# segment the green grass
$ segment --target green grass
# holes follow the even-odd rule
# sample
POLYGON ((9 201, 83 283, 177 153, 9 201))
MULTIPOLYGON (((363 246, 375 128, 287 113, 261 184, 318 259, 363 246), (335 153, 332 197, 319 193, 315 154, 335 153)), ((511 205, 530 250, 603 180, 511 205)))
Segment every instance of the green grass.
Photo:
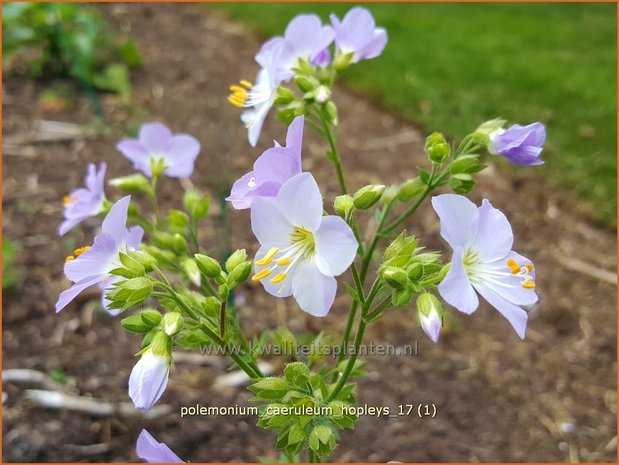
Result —
MULTIPOLYGON (((453 138, 460 138, 473 130, 482 121, 501 116, 512 122, 526 123, 539 120, 547 125, 548 135, 547 149, 544 154, 547 164, 541 168, 514 168, 535 170, 544 174, 550 183, 572 191, 589 206, 595 217, 612 226, 616 225, 616 4, 403 4, 367 4, 379 24, 388 30, 389 42, 382 56, 352 67, 344 77, 348 86, 380 98, 388 108, 396 109, 428 131, 438 130, 453 138)), ((218 4, 232 17, 244 20, 265 36, 282 34, 286 24, 298 12, 316 12, 325 20, 332 11, 342 16, 352 4, 279 3, 271 4, 218 4)))

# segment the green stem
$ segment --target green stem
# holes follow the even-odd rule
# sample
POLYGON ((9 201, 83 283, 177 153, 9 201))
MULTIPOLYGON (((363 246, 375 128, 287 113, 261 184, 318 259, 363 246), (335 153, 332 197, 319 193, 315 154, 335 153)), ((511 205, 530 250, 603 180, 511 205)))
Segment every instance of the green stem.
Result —
POLYGON ((160 227, 161 221, 156 192, 158 178, 154 175, 151 179, 150 186, 151 188, 147 195, 148 195, 152 205, 156 220, 157 227, 160 227))
POLYGON ((435 186, 434 181, 436 174, 436 165, 433 165, 428 182, 424 190, 420 195, 415 203, 411 206, 395 220, 380 231, 379 231, 381 235, 387 234, 391 231, 397 227, 416 211, 417 209, 425 199, 428 194, 433 190, 435 186))
POLYGON ((347 194, 347 190, 343 170, 339 153, 335 139, 335 136, 330 125, 324 116, 319 111, 320 118, 323 125, 324 131, 329 143, 332 156, 328 157, 331 160, 335 167, 338 179, 340 185, 340 189, 342 194, 347 194))
POLYGON ((251 365, 241 358, 235 351, 230 349, 229 345, 225 341, 219 337, 219 335, 205 324, 201 324, 200 329, 216 343, 222 347, 225 351, 244 372, 252 379, 256 379, 264 377, 259 368, 251 365))
POLYGON ((343 373, 334 389, 328 397, 325 402, 333 400, 345 385, 353 369, 357 359, 364 336, 367 325, 366 317, 369 309, 377 293, 376 289, 379 285, 376 280, 362 307, 362 312, 359 321, 357 331, 354 342, 354 351, 350 358, 349 358, 343 373))
POLYGON ((225 338, 226 326, 226 306, 227 302, 226 299, 222 299, 220 309, 220 335, 223 340, 225 338))

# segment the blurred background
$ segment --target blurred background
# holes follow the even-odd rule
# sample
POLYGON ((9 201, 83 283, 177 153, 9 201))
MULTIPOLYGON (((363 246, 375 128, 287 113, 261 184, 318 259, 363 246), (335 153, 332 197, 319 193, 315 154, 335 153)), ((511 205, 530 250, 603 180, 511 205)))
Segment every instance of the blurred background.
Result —
MULTIPOLYGON (((515 249, 535 261, 541 302, 531 313, 526 341, 520 341, 505 321, 487 305, 468 318, 453 312, 441 343, 433 345, 416 325, 414 308, 391 312, 370 328, 367 342, 418 345, 418 356, 368 357, 369 377, 358 384, 359 404, 386 406, 424 402, 437 404, 436 419, 362 417, 355 431, 344 431, 333 461, 616 461, 616 4, 430 4, 366 4, 390 38, 383 56, 348 69, 337 91, 343 161, 353 190, 368 183, 399 183, 414 175, 424 163, 423 144, 426 133, 439 130, 456 142, 483 121, 500 116, 522 124, 539 120, 548 127, 543 167, 518 168, 498 161, 480 175, 472 200, 489 199, 510 218, 516 236, 515 249)), ((242 78, 253 80, 258 68, 253 58, 264 39, 283 32, 288 21, 299 12, 345 14, 352 4, 85 4, 3 3, 3 452, 3 461, 135 461, 134 443, 143 426, 187 461, 256 461, 260 455, 274 461, 274 434, 259 429, 253 416, 179 418, 181 405, 249 405, 250 395, 228 375, 232 367, 222 358, 183 354, 178 355, 167 390, 155 414, 145 418, 127 407, 127 380, 140 342, 100 309, 98 293, 87 293, 57 316, 52 309, 58 295, 68 284, 61 272, 65 256, 76 247, 92 241, 96 220, 61 239, 55 234, 62 215, 62 197, 82 183, 88 162, 108 162, 108 178, 130 173, 130 165, 114 148, 117 139, 134 134, 144 121, 161 121, 177 132, 192 133, 203 145, 192 181, 212 196, 211 214, 200 233, 204 248, 223 257, 232 248, 258 249, 245 212, 229 212, 223 201, 232 183, 274 139, 284 142, 284 126, 270 118, 257 149, 250 148, 237 109, 227 104, 228 86, 242 78)), ((237 296, 244 328, 255 337, 287 323, 295 333, 342 333, 348 298, 342 290, 328 319, 309 319, 292 300, 272 299, 259 287, 247 285, 237 296)), ((317 177, 328 200, 338 193, 337 182, 321 139, 306 131, 303 166, 317 177)), ((405 226, 429 247, 445 251, 433 211, 425 207, 405 226)), ((180 190, 172 179, 162 184, 165 206, 180 202, 180 190)), ((277 374, 284 360, 270 358, 263 360, 277 374)), ((119 197, 112 187, 106 188, 108 198, 119 197)))

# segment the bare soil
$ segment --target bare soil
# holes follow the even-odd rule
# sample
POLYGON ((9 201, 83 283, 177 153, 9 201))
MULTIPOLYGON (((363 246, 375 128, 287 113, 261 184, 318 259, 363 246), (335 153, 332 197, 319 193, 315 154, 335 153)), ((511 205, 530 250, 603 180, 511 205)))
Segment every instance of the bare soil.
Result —
MULTIPOLYGON (((541 304, 531 312, 526 341, 520 341, 503 317, 485 304, 470 318, 455 313, 441 342, 434 346, 418 328, 413 307, 390 313, 370 328, 367 343, 418 344, 418 356, 368 357, 369 376, 357 385, 360 405, 389 406, 394 413, 401 404, 435 403, 437 418, 362 416, 355 431, 344 431, 333 461, 510 461, 616 461, 616 286, 598 275, 616 270, 616 232, 598 227, 577 214, 569 195, 548 188, 533 169, 517 169, 507 177, 493 167, 482 173, 472 199, 488 198, 510 218, 516 235, 515 249, 535 261, 541 304)), ((98 5, 114 29, 135 39, 144 59, 144 67, 132 74, 134 104, 146 112, 128 111, 115 95, 102 96, 102 105, 113 132, 78 140, 24 146, 3 153, 3 233, 21 248, 16 263, 23 276, 19 286, 3 293, 3 368, 28 368, 48 373, 61 369, 77 394, 114 402, 127 402, 127 381, 140 340, 122 331, 117 320, 97 311, 97 295, 90 294, 56 316, 52 307, 59 293, 68 284, 62 273, 63 259, 74 246, 90 243, 97 222, 86 225, 66 240, 54 233, 61 218, 61 197, 81 182, 88 162, 106 160, 110 177, 129 173, 130 165, 113 147, 124 130, 146 120, 160 120, 179 132, 195 134, 203 146, 192 181, 218 199, 236 177, 247 171, 261 150, 250 148, 237 110, 225 102, 229 84, 256 75, 253 55, 261 43, 246 27, 198 4, 98 5)), ((23 384, 3 383, 3 461, 135 461, 134 443, 141 428, 145 428, 184 458, 194 462, 256 461, 258 456, 273 458, 274 434, 257 427, 253 416, 179 417, 180 405, 247 405, 249 396, 243 387, 212 388, 228 367, 225 363, 200 366, 177 362, 161 403, 171 405, 172 412, 156 420, 118 416, 98 418, 79 413, 41 409, 25 399, 23 384)), ((340 137, 349 186, 355 189, 370 182, 397 183, 415 175, 417 165, 423 165, 422 132, 358 94, 339 88, 336 95, 341 121, 340 137)), ((18 67, 4 73, 3 137, 30 132, 44 119, 89 125, 93 118, 88 102, 78 91, 72 108, 52 112, 37 101, 41 91, 51 83, 32 83, 18 67)), ((275 301, 259 287, 247 286, 240 291, 246 303, 241 308, 243 326, 253 336, 287 322, 294 331, 341 333, 345 323, 348 299, 343 287, 329 316, 320 321, 306 317, 291 299, 275 301)), ((201 233, 203 246, 212 251, 223 250, 228 239, 233 247, 255 252, 257 245, 250 231, 247 212, 231 212, 231 233, 222 230, 216 215, 207 221, 201 233)), ((303 165, 316 176, 328 200, 337 194, 336 176, 324 155, 326 144, 307 129, 303 165)), ((434 213, 426 206, 406 226, 428 246, 445 251, 434 213)), ((285 137, 282 124, 270 120, 260 141, 262 149, 285 137)), ((172 181, 164 183, 166 205, 179 200, 178 186, 172 181)))

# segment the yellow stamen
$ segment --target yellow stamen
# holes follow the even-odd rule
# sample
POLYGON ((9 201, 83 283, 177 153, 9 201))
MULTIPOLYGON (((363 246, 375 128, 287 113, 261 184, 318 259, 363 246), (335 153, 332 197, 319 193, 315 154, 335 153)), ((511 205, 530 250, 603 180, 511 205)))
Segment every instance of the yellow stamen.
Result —
POLYGON ((75 257, 72 255, 70 255, 65 258, 65 262, 67 262, 75 260, 75 257))
POLYGON ((510 269, 512 274, 518 274, 520 271, 520 267, 514 259, 510 258, 507 261, 507 265, 510 269))
POLYGON ((263 269, 252 277, 252 280, 255 281, 259 281, 265 278, 270 275, 272 271, 269 269, 263 269))
POLYGON ((277 284, 283 281, 286 277, 287 276, 285 272, 280 272, 280 273, 275 276, 275 277, 271 279, 271 283, 277 284))
POLYGON ((74 250, 74 252, 73 252, 75 256, 79 256, 85 252, 89 249, 90 249, 90 246, 84 246, 74 250))
POLYGON ((236 99, 235 96, 232 95, 227 98, 229 102, 230 103, 234 106, 238 107, 239 108, 243 107, 243 103, 245 102, 238 100, 240 99, 236 99))
POLYGON ((284 257, 277 261, 276 264, 279 266, 285 266, 291 263, 292 262, 292 258, 290 257, 284 257))
POLYGON ((278 252, 280 248, 274 247, 267 252, 263 258, 255 262, 257 266, 265 266, 269 265, 272 261, 274 257, 278 252))
POLYGON ((524 281, 526 282, 522 283, 522 287, 526 288, 527 289, 532 289, 536 287, 536 286, 535 282, 531 281, 524 281))
POLYGON ((534 268, 532 264, 529 264, 525 265, 526 270, 530 273, 531 272, 535 269, 534 268))
POLYGON ((230 90, 232 94, 228 96, 228 101, 233 105, 240 108, 243 107, 246 101, 249 97, 248 90, 252 89, 253 86, 252 83, 246 80, 242 80, 238 83, 241 85, 234 85, 230 86, 230 90))
POLYGON ((76 201, 78 198, 77 196, 72 194, 73 195, 64 195, 62 201, 64 206, 66 206, 76 201))
POLYGON ((246 89, 237 85, 231 85, 229 89, 235 94, 247 95, 247 93, 246 89))

